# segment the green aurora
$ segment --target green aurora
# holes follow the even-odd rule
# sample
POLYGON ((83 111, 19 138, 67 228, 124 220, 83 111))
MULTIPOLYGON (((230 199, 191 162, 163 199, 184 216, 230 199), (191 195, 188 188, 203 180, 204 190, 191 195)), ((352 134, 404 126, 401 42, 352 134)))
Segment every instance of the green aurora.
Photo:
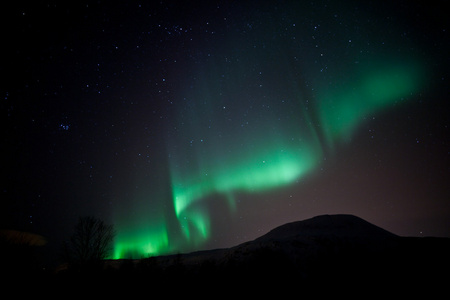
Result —
MULTIPOLYGON (((325 148, 333 149, 336 144, 348 142, 360 124, 375 113, 395 107, 399 103, 420 90, 423 85, 425 72, 416 61, 405 61, 401 63, 378 63, 355 71, 357 80, 323 92, 318 92, 318 103, 314 109, 305 110, 301 97, 298 95, 294 120, 282 122, 283 127, 271 131, 267 128, 262 128, 260 134, 255 134, 255 128, 249 131, 227 128, 225 124, 216 130, 225 133, 217 138, 217 135, 198 134, 187 150, 178 152, 179 158, 172 154, 170 162, 171 191, 173 203, 173 211, 179 226, 182 238, 171 236, 168 223, 163 217, 155 217, 146 223, 126 227, 130 231, 123 231, 118 235, 115 248, 114 258, 133 257, 144 257, 174 252, 180 243, 197 247, 210 238, 211 232, 211 222, 208 212, 201 203, 219 194, 228 201, 228 207, 232 212, 235 208, 235 193, 259 193, 292 184, 312 172, 322 159, 325 148), (319 120, 320 126, 312 127, 313 120, 319 120), (322 128, 321 133, 314 128, 322 128), (228 132, 231 136, 223 137, 228 132), (280 136, 279 132, 287 133, 280 136)), ((203 111, 197 111, 195 124, 199 124, 212 117, 203 111)), ((271 114, 266 114, 264 124, 279 124, 271 114)), ((191 129, 188 125, 186 131, 196 131, 196 126, 191 129)), ((179 136, 186 136, 187 132, 183 131, 179 136)))
POLYGON ((320 116, 320 122, 324 129, 324 133, 326 138, 327 146, 331 147, 337 142, 344 141, 348 141, 361 123, 368 117, 384 109, 392 107, 404 99, 420 90, 423 84, 425 72, 419 64, 415 61, 406 62, 400 63, 401 59, 398 61, 393 61, 389 63, 386 61, 376 61, 358 71, 352 78, 357 78, 352 84, 343 84, 348 88, 329 91, 320 96, 318 111, 320 116))

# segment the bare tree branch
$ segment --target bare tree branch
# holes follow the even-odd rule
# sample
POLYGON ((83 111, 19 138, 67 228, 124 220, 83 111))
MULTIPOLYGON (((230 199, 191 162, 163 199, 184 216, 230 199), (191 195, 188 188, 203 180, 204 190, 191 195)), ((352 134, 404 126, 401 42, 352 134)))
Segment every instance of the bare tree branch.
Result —
POLYGON ((93 217, 80 217, 80 218, 74 229, 74 233, 68 242, 63 245, 63 251, 65 258, 72 266, 85 266, 97 263, 108 257, 112 248, 112 243, 115 236, 115 231, 113 225, 107 225, 102 221, 93 217))

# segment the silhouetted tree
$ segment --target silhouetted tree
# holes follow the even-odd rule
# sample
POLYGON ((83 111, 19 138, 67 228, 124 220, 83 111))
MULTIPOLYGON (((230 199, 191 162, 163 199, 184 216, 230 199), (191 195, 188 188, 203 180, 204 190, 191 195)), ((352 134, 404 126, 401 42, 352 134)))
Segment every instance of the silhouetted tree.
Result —
POLYGON ((69 241, 65 242, 63 246, 63 256, 69 264, 69 267, 82 268, 80 269, 91 268, 100 265, 103 259, 107 258, 112 249, 112 245, 115 235, 115 231, 113 225, 107 225, 102 221, 93 217, 80 217, 74 229, 74 232, 69 241))

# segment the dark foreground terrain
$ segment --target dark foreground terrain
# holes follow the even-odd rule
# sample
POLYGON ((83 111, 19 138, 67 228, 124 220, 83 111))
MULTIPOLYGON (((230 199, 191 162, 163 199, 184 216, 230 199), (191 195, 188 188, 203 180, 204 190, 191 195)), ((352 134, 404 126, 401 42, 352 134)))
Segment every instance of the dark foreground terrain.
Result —
POLYGON ((149 258, 138 260, 114 260, 104 262, 102 267, 92 267, 79 271, 67 270, 54 274, 42 274, 34 278, 42 284, 76 292, 89 288, 110 293, 125 289, 130 292, 142 291, 156 293, 160 292, 172 294, 210 294, 216 296, 245 292, 254 296, 272 292, 283 293, 312 291, 318 295, 339 292, 362 292, 361 296, 398 292, 403 294, 432 293, 436 292, 442 297, 450 287, 450 238, 432 238, 400 237, 352 215, 325 215, 302 221, 285 224, 254 240, 231 248, 149 258))

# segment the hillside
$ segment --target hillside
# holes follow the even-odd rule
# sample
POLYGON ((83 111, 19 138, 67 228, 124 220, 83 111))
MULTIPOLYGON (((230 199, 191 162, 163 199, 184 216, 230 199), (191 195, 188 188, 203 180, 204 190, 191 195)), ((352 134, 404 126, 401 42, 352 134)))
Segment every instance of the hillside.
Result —
MULTIPOLYGON (((363 271, 351 269, 364 265, 371 268, 375 260, 385 260, 388 254, 399 250, 403 242, 401 238, 356 216, 348 215, 323 215, 306 220, 294 222, 279 226, 266 234, 252 241, 228 249, 221 263, 225 265, 238 263, 241 267, 250 271, 260 264, 266 264, 262 261, 271 261, 271 268, 277 270, 288 269, 303 279, 328 276, 335 271, 341 273, 345 270, 348 277, 350 273, 363 271), (325 274, 319 274, 321 269, 325 274), (341 267, 344 270, 336 270, 341 267)), ((263 274, 265 270, 260 270, 257 274, 263 274)), ((267 272, 273 272, 268 267, 267 272)))
POLYGON ((255 241, 264 241, 275 240, 292 239, 304 237, 329 237, 333 236, 337 237, 368 238, 393 238, 395 235, 360 218, 352 215, 340 215, 325 215, 317 216, 307 220, 294 222, 279 226, 266 234, 256 239, 255 241))

